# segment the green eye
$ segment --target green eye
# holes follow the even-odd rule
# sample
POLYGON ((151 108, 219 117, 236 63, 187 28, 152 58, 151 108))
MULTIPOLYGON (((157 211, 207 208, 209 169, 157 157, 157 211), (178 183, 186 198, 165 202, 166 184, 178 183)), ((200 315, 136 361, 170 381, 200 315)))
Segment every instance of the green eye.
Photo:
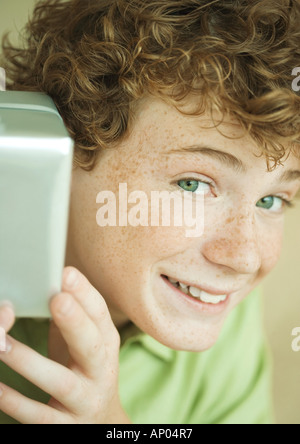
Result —
POLYGON ((282 212, 285 207, 293 207, 293 206, 292 202, 282 198, 274 196, 267 196, 259 201, 256 206, 267 210, 272 210, 272 212, 278 212, 276 213, 282 212))
POLYGON ((182 180, 179 182, 179 186, 186 191, 195 192, 198 190, 199 186, 199 181, 193 180, 182 180))
MULTIPOLYGON (((272 208, 274 204, 275 198, 276 197, 269 196, 262 199, 257 203, 257 207, 263 208, 268 210, 272 208)), ((276 198, 279 200, 281 199, 276 198)))
POLYGON ((203 192, 207 193, 207 191, 209 191, 211 185, 210 183, 198 180, 189 179, 187 180, 182 180, 178 182, 178 185, 185 191, 195 193, 198 191, 203 193, 203 192))

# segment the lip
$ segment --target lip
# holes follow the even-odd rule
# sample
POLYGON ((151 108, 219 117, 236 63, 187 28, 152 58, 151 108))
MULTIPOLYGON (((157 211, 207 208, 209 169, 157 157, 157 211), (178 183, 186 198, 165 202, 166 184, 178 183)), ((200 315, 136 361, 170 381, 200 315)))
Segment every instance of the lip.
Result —
POLYGON ((234 293, 238 291, 239 290, 232 290, 228 291, 224 290, 218 290, 211 287, 207 287, 196 285, 198 284, 188 283, 187 281, 181 280, 177 280, 177 279, 170 276, 164 275, 161 276, 165 278, 167 278, 168 277, 173 280, 175 280, 178 282, 180 282, 190 287, 194 287, 209 294, 217 296, 221 296, 225 295, 229 296, 234 293))
MULTIPOLYGON (((219 315, 223 313, 228 307, 230 303, 232 293, 228 294, 225 300, 217 304, 211 304, 203 302, 200 300, 192 297, 175 288, 168 279, 165 275, 161 275, 161 278, 172 292, 173 296, 175 296, 178 304, 184 309, 190 310, 198 312, 202 314, 211 315, 219 315)), ((210 294, 219 295, 225 295, 226 293, 215 292, 210 294)), ((204 291, 210 292, 212 290, 205 290, 197 285, 197 287, 204 291)), ((180 281, 188 286, 190 284, 180 281)))

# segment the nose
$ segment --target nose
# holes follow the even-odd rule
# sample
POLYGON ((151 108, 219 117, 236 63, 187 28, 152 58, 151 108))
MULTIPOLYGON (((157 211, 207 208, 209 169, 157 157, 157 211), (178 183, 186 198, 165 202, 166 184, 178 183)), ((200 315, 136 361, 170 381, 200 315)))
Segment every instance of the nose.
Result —
POLYGON ((254 215, 244 214, 237 214, 225 220, 213 228, 207 239, 202 246, 202 253, 208 261, 216 265, 229 268, 240 274, 255 274, 260 269, 262 261, 257 228, 254 215))

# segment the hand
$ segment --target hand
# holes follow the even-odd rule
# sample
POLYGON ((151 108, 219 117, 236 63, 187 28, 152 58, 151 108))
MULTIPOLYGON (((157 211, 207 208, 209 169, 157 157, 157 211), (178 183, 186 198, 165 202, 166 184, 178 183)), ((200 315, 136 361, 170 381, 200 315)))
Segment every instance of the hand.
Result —
POLYGON ((1 304, 0 309, 0 327, 6 331, 4 332, 8 332, 12 327, 14 325, 15 319, 14 313, 12 305, 9 302, 1 304))
MULTIPOLYGON (((43 357, 33 350, 7 335, 7 352, 0 352, 0 360, 44 391, 52 396, 49 404, 45 405, 30 399, 1 383, 0 375, 0 410, 23 424, 118 424, 130 422, 121 405, 118 387, 119 354, 120 340, 119 335, 111 319, 106 303, 99 293, 78 270, 68 266, 64 271, 63 286, 63 292, 55 296, 50 303, 50 308, 55 325, 64 340, 68 350, 69 358, 66 366, 51 359, 43 357), (68 281, 71 277, 75 278, 75 282, 68 281)), ((0 325, 8 331, 14 322, 14 318, 11 308, 3 307, 0 311, 0 325)))

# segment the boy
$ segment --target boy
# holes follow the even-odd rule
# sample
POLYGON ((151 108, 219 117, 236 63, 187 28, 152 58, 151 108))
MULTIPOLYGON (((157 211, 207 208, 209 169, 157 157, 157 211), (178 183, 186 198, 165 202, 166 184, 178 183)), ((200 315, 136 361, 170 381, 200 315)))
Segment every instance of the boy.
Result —
MULTIPOLYGON (((71 197, 69 234, 62 292, 51 300, 52 323, 24 320, 18 320, 7 339, 7 351, 1 353, 0 404, 1 422, 42 423, 268 423, 272 421, 269 391, 269 364, 260 321, 260 301, 257 287, 278 261, 282 240, 284 212, 299 190, 300 97, 291 88, 291 71, 299 63, 299 2, 267 0, 211 1, 193 0, 157 2, 141 0, 75 0, 67 2, 48 0, 38 3, 28 29, 27 49, 16 49, 5 44, 6 69, 14 90, 45 91, 53 98, 76 144, 71 197), (119 197, 119 184, 126 184, 128 192, 142 191, 150 198, 152 191, 183 191, 194 198, 204 197, 204 230, 201 237, 187 238, 186 226, 122 225, 100 227, 96 222, 98 192, 109 191, 119 197)), ((0 310, 0 325, 8 332, 14 323, 12 308, 7 305, 0 310)))

